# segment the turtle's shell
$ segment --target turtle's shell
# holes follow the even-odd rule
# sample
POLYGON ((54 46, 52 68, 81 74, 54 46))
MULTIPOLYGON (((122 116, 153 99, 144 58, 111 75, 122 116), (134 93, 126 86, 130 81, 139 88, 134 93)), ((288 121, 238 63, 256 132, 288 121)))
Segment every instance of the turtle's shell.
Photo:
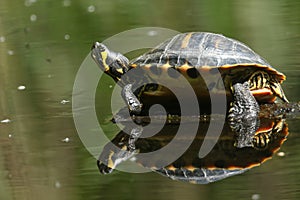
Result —
MULTIPOLYGON (((198 98, 206 99, 202 97, 220 93, 223 89, 227 96, 232 92, 230 90, 232 83, 248 81, 253 74, 258 71, 262 71, 269 76, 271 80, 279 84, 285 79, 284 74, 280 73, 261 57, 244 44, 238 41, 219 34, 200 32, 187 33, 179 34, 161 44, 149 52, 139 57, 131 62, 129 69, 138 68, 143 69, 145 74, 152 80, 163 80, 167 83, 167 87, 160 86, 157 88, 151 87, 141 92, 141 98, 143 102, 147 104, 147 101, 155 101, 155 99, 148 97, 158 97, 157 101, 163 104, 164 100, 169 103, 172 99, 172 93, 167 88, 169 84, 177 88, 182 88, 182 94, 187 96, 190 94, 184 94, 185 88, 181 81, 176 81, 181 74, 187 79, 195 91, 198 98)), ((270 90, 258 90, 254 95, 259 102, 273 102, 276 95, 270 90)))
POLYGON ((200 67, 228 67, 238 65, 246 65, 255 64, 268 67, 270 71, 274 72, 280 76, 280 74, 268 63, 247 46, 239 41, 229 38, 219 34, 200 32, 191 32, 189 33, 185 33, 179 34, 172 38, 164 42, 149 52, 137 58, 136 60, 132 61, 132 65, 137 64, 137 65, 154 64, 162 65, 167 63, 171 66, 178 67, 184 66, 184 64, 188 64, 189 66, 200 67))

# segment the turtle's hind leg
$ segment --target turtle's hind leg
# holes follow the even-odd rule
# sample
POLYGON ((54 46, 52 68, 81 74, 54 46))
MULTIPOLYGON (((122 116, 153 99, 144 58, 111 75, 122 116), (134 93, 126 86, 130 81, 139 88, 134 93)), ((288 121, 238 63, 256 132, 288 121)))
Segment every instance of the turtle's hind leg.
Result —
POLYGON ((122 90, 122 96, 129 109, 130 113, 134 114, 138 114, 140 113, 142 109, 142 105, 132 90, 132 84, 128 84, 124 86, 122 90))
POLYGON ((259 106, 255 98, 250 91, 248 82, 244 82, 246 83, 237 83, 233 85, 233 102, 231 103, 231 107, 229 111, 229 117, 242 118, 246 119, 248 118, 257 117, 260 110, 259 106))
POLYGON ((259 125, 259 121, 258 116, 260 109, 258 104, 255 98, 250 91, 248 82, 242 83, 237 83, 233 85, 233 101, 229 110, 229 116, 228 114, 229 123, 233 131, 234 131, 238 134, 237 138, 238 142, 236 146, 240 148, 247 146, 251 146, 253 145, 252 141, 256 131, 259 125))

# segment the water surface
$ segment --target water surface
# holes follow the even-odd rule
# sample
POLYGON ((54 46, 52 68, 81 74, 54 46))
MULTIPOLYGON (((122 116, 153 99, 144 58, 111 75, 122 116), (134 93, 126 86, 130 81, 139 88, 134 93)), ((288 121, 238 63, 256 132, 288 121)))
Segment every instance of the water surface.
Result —
MULTIPOLYGON (((205 31, 221 33, 244 42, 265 58, 280 71, 286 74, 287 78, 283 86, 290 101, 298 101, 300 97, 299 89, 300 85, 299 78, 300 67, 299 58, 300 21, 299 16, 300 4, 296 1, 261 1, 257 0, 245 2, 232 0, 227 3, 223 1, 198 1, 194 0, 182 1, 96 1, 71 0, 53 1, 26 0, 17 2, 5 0, 0 2, 0 120, 7 120, 0 124, 0 199, 156 199, 249 199, 257 197, 264 199, 300 199, 300 136, 299 118, 287 120, 289 127, 289 137, 280 150, 286 154, 282 157, 275 156, 264 164, 238 176, 207 185, 195 185, 173 181, 154 173, 138 174, 118 172, 105 176, 99 174, 95 160, 85 148, 77 134, 73 121, 71 104, 73 83, 80 65, 89 52, 94 41, 101 41, 119 32, 138 27, 155 26, 170 28, 181 32, 192 31, 205 31)), ((106 76, 103 81, 107 86, 98 95, 105 96, 111 92, 109 86, 113 82, 106 76)), ((103 101, 97 101, 96 106, 107 113, 103 101)), ((107 125, 112 135, 117 134, 117 128, 107 125)), ((100 119, 104 124, 106 120, 100 119)))

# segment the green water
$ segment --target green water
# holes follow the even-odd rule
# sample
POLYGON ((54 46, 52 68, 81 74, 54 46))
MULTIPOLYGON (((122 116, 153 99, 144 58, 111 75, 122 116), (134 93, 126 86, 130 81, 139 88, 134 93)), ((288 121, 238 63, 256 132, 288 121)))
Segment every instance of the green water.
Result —
MULTIPOLYGON (((221 0, 207 1, 190 0, 184 1, 177 1, 114 0, 110 1, 80 0, 61 0, 57 1, 45 0, 29 0, 15 1, 1 0, 0 5, 0 120, 11 119, 10 123, 0 123, 0 199, 150 199, 249 199, 258 195, 262 199, 299 199, 300 195, 300 132, 299 119, 288 119, 289 137, 280 150, 286 153, 284 157, 275 156, 264 164, 241 175, 208 185, 195 185, 172 181, 154 173, 138 174, 118 172, 105 176, 99 174, 95 160, 85 148, 76 131, 72 115, 72 90, 77 71, 90 50, 93 41, 101 41, 117 33, 135 28, 154 26, 173 29, 181 32, 194 31, 205 31, 221 33, 244 42, 288 77, 283 86, 289 101, 299 101, 300 47, 300 3, 294 0, 278 1, 241 1, 233 0, 225 2, 221 0)), ((103 82, 108 85, 113 82, 105 76, 103 82)), ((103 101, 97 101, 96 106, 101 108, 103 101)), ((111 91, 107 89, 103 91, 104 96, 111 91)), ((116 128, 112 126, 107 128, 113 132, 116 128)))

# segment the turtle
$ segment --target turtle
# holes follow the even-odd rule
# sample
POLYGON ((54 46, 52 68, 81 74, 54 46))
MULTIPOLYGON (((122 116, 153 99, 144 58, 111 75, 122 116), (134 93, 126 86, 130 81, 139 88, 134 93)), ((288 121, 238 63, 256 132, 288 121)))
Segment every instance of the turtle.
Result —
MULTIPOLYGON (((206 106, 211 94, 225 93, 231 108, 235 111, 233 116, 238 115, 236 109, 242 107, 250 111, 251 115, 257 115, 259 108, 258 103, 274 103, 277 97, 284 102, 289 102, 280 84, 286 79, 285 75, 274 68, 264 59, 243 43, 220 34, 205 32, 189 32, 187 33, 181 33, 167 40, 148 52, 131 61, 121 53, 115 52, 102 43, 96 41, 92 48, 91 55, 101 70, 113 78, 122 88, 122 96, 129 110, 130 114, 136 115, 140 115, 152 105, 157 103, 167 107, 178 108, 178 103, 176 98, 172 92, 165 86, 158 84, 154 81, 163 79, 167 82, 178 88, 183 87, 178 78, 181 74, 186 78, 194 90, 199 102, 202 101, 206 106), (124 76, 134 69, 140 72, 132 76, 124 76), (204 81, 203 76, 210 76, 204 81), (256 101, 248 101, 249 97, 256 101), (135 86, 140 85, 145 83, 142 87, 135 86), (242 100, 244 104, 239 104, 242 100)), ((185 88, 182 88, 182 95, 190 95, 185 93, 185 88)))
MULTIPOLYGON (((288 136, 288 128, 285 119, 275 118, 271 119, 267 118, 261 118, 261 122, 259 127, 252 138, 252 146, 246 146, 240 147, 236 145, 244 141, 236 141, 241 139, 230 127, 229 122, 225 123, 221 134, 212 150, 204 157, 199 157, 199 151, 204 140, 209 123, 205 120, 195 120, 186 125, 188 126, 192 123, 200 123, 195 137, 188 134, 175 140, 173 136, 177 134, 179 124, 166 125, 156 135, 147 138, 139 137, 142 132, 141 127, 126 127, 130 130, 121 130, 109 143, 105 145, 97 161, 98 168, 101 174, 107 174, 112 173, 116 166, 127 160, 131 160, 142 166, 169 178, 180 181, 197 184, 206 184, 224 179, 234 175, 241 174, 271 158, 279 149, 288 136), (172 148, 172 151, 165 151, 157 152, 172 142, 173 147, 178 147, 185 144, 187 140, 192 140, 191 145, 177 158, 170 162, 164 162, 170 159, 175 151, 179 151, 179 148, 172 148), (152 155, 156 152, 157 156, 152 155), (131 130, 130 134, 126 133, 131 130)), ((214 138, 206 138, 209 140, 214 140, 214 138)))

